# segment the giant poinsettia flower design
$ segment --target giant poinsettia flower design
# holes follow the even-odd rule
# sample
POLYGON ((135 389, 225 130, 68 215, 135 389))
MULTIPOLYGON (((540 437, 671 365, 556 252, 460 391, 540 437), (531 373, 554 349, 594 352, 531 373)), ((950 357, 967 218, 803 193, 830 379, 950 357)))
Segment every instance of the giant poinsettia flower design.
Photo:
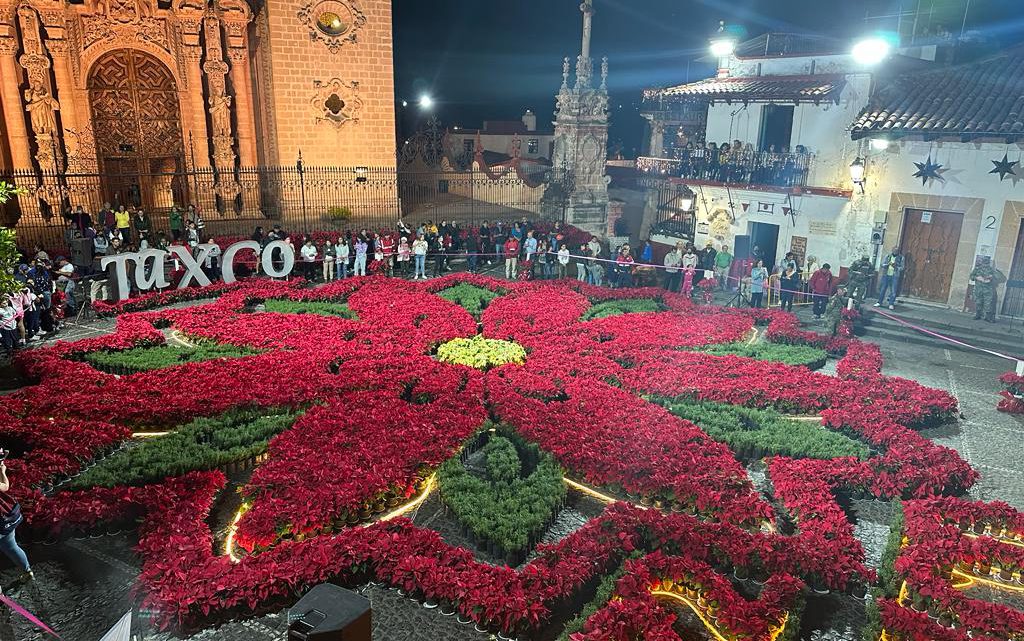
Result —
POLYGON ((537 629, 578 590, 634 555, 616 589, 619 598, 586 622, 581 639, 616 638, 621 632, 671 639, 671 613, 652 597, 686 580, 698 584, 724 630, 747 639, 773 639, 805 581, 836 590, 874 579, 833 491, 844 487, 878 496, 925 497, 970 486, 977 476, 956 454, 917 435, 910 427, 950 415, 956 401, 942 392, 881 375, 878 350, 849 339, 829 339, 801 331, 792 315, 696 307, 683 297, 659 290, 603 290, 574 282, 518 283, 455 275, 420 284, 369 276, 310 289, 299 283, 256 281, 218 288, 219 299, 193 307, 125 313, 111 336, 31 351, 21 361, 38 384, 0 401, 4 433, 28 443, 25 454, 9 462, 13 473, 40 488, 129 437, 129 429, 170 429, 192 419, 243 407, 304 408, 302 418, 270 442, 266 458, 242 490, 246 506, 232 528, 235 555, 217 554, 206 517, 226 479, 219 471, 194 471, 158 484, 21 494, 33 527, 53 533, 86 530, 106 521, 140 518, 143 604, 172 626, 253 609, 327 579, 357 582, 373 577, 425 598, 443 601, 482 624, 510 633, 537 629), (518 570, 486 565, 404 518, 374 520, 375 509, 416 498, 434 467, 453 455, 488 417, 506 423, 556 457, 574 482, 625 499, 518 570), (647 398, 653 394, 822 415, 823 429, 841 430, 871 446, 872 457, 824 460, 767 459, 777 507, 757 490, 729 448, 647 398), (82 360, 84 353, 163 343, 165 326, 189 338, 255 348, 256 354, 121 376, 102 373, 82 360), (747 340, 757 324, 773 341, 812 344, 845 354, 838 378, 771 362, 693 352, 698 346, 747 340), (433 355, 439 344, 478 335, 524 346, 526 361, 482 370, 439 362, 433 355), (343 302, 356 318, 254 311, 271 299, 343 302), (581 320, 593 305, 615 299, 653 299, 659 311, 581 320), (460 283, 497 294, 477 318, 440 294, 460 283), (755 601, 740 594, 719 573, 735 566, 772 576, 755 601), (777 531, 778 508, 787 511, 799 525, 791 536, 777 531))

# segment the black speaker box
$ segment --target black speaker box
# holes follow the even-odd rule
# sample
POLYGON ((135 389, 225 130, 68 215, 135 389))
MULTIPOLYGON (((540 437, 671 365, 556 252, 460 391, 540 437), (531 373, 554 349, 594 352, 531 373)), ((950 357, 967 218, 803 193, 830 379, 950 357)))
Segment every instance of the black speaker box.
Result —
POLYGON ((289 627, 287 640, 292 641, 371 641, 372 630, 371 623, 371 604, 368 599, 351 591, 331 584, 325 583, 314 587, 297 603, 288 612, 289 627))

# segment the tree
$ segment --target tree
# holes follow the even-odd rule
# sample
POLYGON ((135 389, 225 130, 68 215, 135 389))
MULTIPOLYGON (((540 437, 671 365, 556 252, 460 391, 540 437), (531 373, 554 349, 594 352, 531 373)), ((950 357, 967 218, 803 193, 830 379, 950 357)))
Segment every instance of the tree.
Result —
MULTIPOLYGON (((0 296, 6 296, 13 293, 17 290, 17 283, 14 278, 14 271, 20 258, 15 238, 15 229, 0 226, 0 296)), ((17 187, 4 181, 0 181, 0 206, 15 196, 26 192, 23 188, 17 187)))

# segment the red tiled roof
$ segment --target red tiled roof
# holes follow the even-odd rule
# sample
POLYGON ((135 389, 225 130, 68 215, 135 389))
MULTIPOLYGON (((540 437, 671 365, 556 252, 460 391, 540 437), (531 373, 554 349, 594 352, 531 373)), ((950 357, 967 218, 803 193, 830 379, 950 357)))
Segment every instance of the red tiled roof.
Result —
POLYGON ((713 78, 673 87, 645 92, 645 99, 702 99, 731 102, 758 101, 770 100, 804 102, 837 101, 845 83, 843 75, 822 74, 820 75, 788 76, 768 76, 713 78))
POLYGON ((1024 137, 1024 51, 978 62, 921 73, 898 76, 877 90, 851 128, 853 140, 881 133, 894 136, 917 135, 949 135, 965 137, 1024 137))

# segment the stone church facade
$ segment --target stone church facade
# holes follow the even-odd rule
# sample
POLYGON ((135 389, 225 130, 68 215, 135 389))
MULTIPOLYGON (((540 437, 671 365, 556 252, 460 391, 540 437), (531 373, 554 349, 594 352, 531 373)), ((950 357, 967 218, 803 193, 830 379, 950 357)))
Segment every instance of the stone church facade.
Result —
POLYGON ((243 167, 295 166, 300 153, 305 166, 395 166, 395 132, 391 0, 86 0, 82 3, 65 0, 0 0, 0 174, 31 171, 61 175, 64 187, 74 187, 75 175, 99 175, 104 201, 124 186, 110 182, 148 177, 132 186, 137 191, 169 191, 169 186, 145 181, 187 181, 189 173, 208 173, 219 202, 231 202, 238 211, 259 208, 259 197, 241 176, 243 167))

